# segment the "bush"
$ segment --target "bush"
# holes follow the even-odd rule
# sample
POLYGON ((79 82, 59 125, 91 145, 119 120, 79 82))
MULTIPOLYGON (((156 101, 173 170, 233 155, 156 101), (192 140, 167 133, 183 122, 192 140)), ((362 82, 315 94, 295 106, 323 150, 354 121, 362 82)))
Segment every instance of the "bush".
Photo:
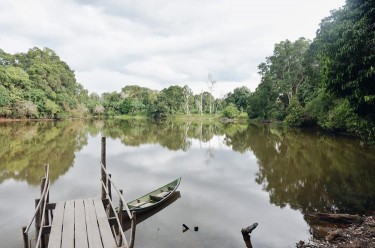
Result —
POLYGON ((297 98, 292 98, 290 103, 287 109, 287 115, 285 119, 285 121, 288 125, 295 126, 301 126, 305 123, 306 119, 306 116, 304 108, 302 107, 297 98))
POLYGON ((228 118, 232 118, 237 117, 240 113, 240 112, 237 108, 233 103, 230 103, 227 107, 226 106, 222 112, 223 116, 228 118))

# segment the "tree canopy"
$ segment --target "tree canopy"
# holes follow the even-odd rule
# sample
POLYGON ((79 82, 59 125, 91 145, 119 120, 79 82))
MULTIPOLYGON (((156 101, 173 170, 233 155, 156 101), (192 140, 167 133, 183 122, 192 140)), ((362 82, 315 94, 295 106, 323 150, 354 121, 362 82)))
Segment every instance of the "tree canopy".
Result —
POLYGON ((66 63, 61 60, 54 51, 48 48, 40 49, 35 47, 31 49, 26 53, 8 54, 0 49, 0 95, 2 96, 0 102, 0 116, 4 117, 19 118, 60 118, 68 116, 73 116, 77 114, 77 108, 86 113, 86 108, 80 108, 79 98, 87 97, 87 91, 79 84, 76 81, 74 73, 66 63))

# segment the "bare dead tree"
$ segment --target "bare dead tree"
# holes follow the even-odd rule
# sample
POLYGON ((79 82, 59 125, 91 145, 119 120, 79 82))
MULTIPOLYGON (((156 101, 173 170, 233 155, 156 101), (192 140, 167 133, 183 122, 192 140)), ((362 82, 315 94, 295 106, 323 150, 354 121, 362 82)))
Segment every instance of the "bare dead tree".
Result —
POLYGON ((192 96, 192 91, 186 84, 183 88, 183 92, 185 99, 185 103, 186 115, 190 115, 189 105, 189 101, 191 94, 192 96))
POLYGON ((207 82, 210 94, 210 96, 209 113, 212 114, 212 101, 213 99, 212 94, 214 86, 217 83, 215 82, 217 81, 213 80, 213 75, 210 73, 209 72, 207 82))

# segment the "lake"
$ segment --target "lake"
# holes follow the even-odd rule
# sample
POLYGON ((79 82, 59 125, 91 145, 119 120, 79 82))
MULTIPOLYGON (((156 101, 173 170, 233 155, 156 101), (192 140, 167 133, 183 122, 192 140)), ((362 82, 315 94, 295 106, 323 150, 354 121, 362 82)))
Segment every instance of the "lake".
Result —
POLYGON ((0 247, 22 247, 21 226, 26 225, 33 215, 34 200, 40 192, 40 179, 43 174, 43 164, 50 163, 51 192, 50 201, 54 202, 79 198, 100 197, 100 141, 102 135, 107 137, 107 167, 116 183, 124 190, 125 200, 130 201, 181 176, 180 197, 163 209, 138 224, 135 243, 136 247, 164 248, 171 247, 246 247, 240 230, 256 222, 260 225, 252 232, 251 239, 254 247, 294 247, 299 240, 308 240, 314 232, 314 226, 304 213, 316 211, 361 214, 373 214, 375 209, 375 150, 366 146, 359 139, 324 134, 318 130, 301 130, 246 124, 226 124, 214 122, 202 123, 181 123, 168 121, 160 123, 143 120, 108 120, 45 122, 16 122, 0 123, 0 247), (191 228, 183 233, 182 223, 191 228), (193 231, 195 225, 199 227, 199 232, 193 231))

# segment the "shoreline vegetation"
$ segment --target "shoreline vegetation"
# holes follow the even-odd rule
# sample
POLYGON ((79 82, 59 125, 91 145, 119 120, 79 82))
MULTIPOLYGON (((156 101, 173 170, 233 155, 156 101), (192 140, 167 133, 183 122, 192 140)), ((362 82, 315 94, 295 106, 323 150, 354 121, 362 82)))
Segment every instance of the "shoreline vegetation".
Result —
POLYGON ((216 81, 210 73, 202 86, 207 90, 195 95, 188 85, 173 85, 159 91, 136 85, 127 85, 118 92, 107 92, 100 95, 91 93, 76 81, 74 72, 52 49, 35 47, 24 53, 9 54, 0 49, 0 118, 11 119, 61 119, 94 117, 137 118, 168 119, 187 121, 201 119, 205 121, 213 119, 229 123, 242 121, 246 118, 253 122, 280 123, 293 127, 307 127, 316 126, 328 132, 355 134, 369 144, 375 144, 375 76, 375 47, 372 43, 375 39, 375 21, 374 16, 375 2, 367 0, 348 0, 342 8, 332 11, 330 15, 322 20, 315 37, 312 41, 302 37, 294 41, 285 40, 275 44, 273 54, 267 57, 258 67, 261 80, 254 92, 245 86, 239 87, 221 98, 216 98, 212 95, 216 81))

